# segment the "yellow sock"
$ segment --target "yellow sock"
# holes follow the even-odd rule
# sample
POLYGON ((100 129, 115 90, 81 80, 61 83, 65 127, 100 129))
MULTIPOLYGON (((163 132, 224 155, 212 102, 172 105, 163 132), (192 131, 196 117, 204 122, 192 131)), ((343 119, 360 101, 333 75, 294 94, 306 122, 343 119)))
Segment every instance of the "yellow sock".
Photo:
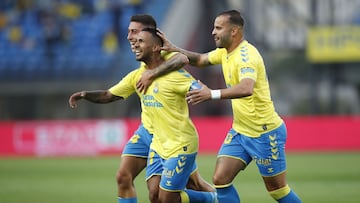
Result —
POLYGON ((181 191, 180 194, 181 199, 181 203, 190 203, 190 201, 189 197, 187 193, 183 191, 181 191))
POLYGON ((289 186, 287 184, 285 187, 269 192, 270 195, 276 200, 278 200, 284 197, 288 194, 289 194, 291 190, 289 186))

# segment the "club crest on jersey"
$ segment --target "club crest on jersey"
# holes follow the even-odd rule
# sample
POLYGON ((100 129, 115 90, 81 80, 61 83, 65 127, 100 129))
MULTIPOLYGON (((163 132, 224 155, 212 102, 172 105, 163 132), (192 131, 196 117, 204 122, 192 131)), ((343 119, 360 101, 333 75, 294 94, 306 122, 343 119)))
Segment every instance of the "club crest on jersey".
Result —
POLYGON ((155 83, 153 90, 153 93, 158 93, 159 91, 158 83, 155 83))

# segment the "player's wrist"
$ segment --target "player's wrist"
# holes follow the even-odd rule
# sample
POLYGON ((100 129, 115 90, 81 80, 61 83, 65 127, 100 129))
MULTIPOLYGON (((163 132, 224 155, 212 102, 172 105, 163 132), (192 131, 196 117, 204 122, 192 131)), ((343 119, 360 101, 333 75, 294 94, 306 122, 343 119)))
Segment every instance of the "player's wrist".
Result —
POLYGON ((157 76, 158 78, 160 71, 159 73, 158 68, 155 69, 152 69, 154 70, 150 71, 149 78, 150 80, 154 80, 157 76))
POLYGON ((222 99, 221 98, 221 90, 217 89, 219 90, 212 90, 210 91, 211 95, 211 99, 214 100, 222 99))
POLYGON ((80 94, 80 98, 84 99, 86 95, 86 91, 82 91, 80 94))

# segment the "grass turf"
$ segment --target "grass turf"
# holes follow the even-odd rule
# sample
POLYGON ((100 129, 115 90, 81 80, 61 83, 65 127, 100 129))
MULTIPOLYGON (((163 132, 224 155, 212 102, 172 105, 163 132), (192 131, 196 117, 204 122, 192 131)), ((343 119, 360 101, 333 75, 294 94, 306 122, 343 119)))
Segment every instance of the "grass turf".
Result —
MULTIPOLYGON (((119 162, 119 157, 81 157, 71 158, 0 158, 0 202, 7 203, 49 203, 75 203, 82 202, 87 203, 110 202, 116 202, 116 188, 115 175, 119 162)), ((333 153, 288 153, 288 183, 306 203, 336 203, 340 202, 353 203, 360 202, 360 153, 333 153)), ((252 163, 246 170, 241 172, 234 182, 243 202, 255 203, 274 202, 267 193, 254 163, 252 163)), ((210 182, 215 163, 215 155, 203 155, 198 156, 198 164, 201 175, 210 182)), ((144 181, 144 172, 135 181, 139 203, 148 202, 146 185, 144 181)))

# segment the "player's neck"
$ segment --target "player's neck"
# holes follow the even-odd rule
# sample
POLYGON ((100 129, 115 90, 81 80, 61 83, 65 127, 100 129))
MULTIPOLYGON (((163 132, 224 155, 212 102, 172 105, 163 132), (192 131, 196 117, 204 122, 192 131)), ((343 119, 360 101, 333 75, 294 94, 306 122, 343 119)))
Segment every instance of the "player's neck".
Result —
POLYGON ((230 53, 238 47, 244 40, 244 39, 242 36, 241 38, 235 39, 231 44, 230 46, 225 49, 227 49, 227 53, 230 53))
POLYGON ((160 54, 159 55, 155 55, 151 57, 146 61, 144 61, 147 67, 145 68, 149 69, 153 69, 157 67, 162 64, 165 60, 162 58, 160 54))

